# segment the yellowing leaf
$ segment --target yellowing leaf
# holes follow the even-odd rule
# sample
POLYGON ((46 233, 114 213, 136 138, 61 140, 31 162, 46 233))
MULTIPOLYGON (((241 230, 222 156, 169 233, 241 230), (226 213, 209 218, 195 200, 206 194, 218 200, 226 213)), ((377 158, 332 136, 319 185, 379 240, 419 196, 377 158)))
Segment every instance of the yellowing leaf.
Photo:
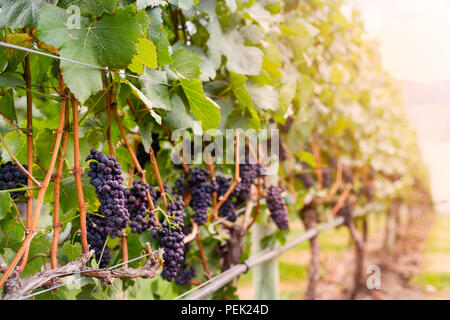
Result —
POLYGON ((151 69, 157 69, 157 60, 156 47, 153 42, 149 40, 142 36, 137 43, 137 54, 133 57, 132 62, 128 67, 128 69, 135 73, 142 74, 144 65, 151 69))
POLYGON ((133 94, 136 96, 143 102, 147 109, 158 124, 161 124, 161 120, 162 120, 161 116, 156 113, 153 109, 153 105, 151 101, 137 88, 129 81, 125 79, 121 79, 120 82, 129 85, 132 90, 133 94))

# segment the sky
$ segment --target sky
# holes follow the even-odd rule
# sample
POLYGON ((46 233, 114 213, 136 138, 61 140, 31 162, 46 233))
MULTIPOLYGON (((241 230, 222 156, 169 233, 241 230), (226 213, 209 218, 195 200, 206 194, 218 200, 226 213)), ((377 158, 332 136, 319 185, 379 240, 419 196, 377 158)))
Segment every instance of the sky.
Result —
MULTIPOLYGON (((450 20, 448 16, 450 12, 450 0, 345 0, 349 7, 343 8, 349 12, 355 6, 361 10, 363 18, 369 38, 379 40, 383 66, 396 79, 402 81, 410 81, 437 86, 436 81, 450 81, 450 20)), ((450 213, 450 94, 438 94, 432 91, 428 94, 436 95, 419 103, 414 103, 415 99, 404 99, 409 102, 406 108, 408 116, 413 127, 417 132, 419 145, 430 172, 433 197, 438 203, 438 211, 450 213)), ((448 92, 450 92, 450 82, 448 82, 448 92)))
POLYGON ((449 17, 450 11, 450 0, 346 0, 347 4, 351 7, 356 5, 362 12, 368 34, 372 37, 381 40, 381 52, 384 66, 392 75, 399 79, 426 82, 450 80, 450 21, 449 17))

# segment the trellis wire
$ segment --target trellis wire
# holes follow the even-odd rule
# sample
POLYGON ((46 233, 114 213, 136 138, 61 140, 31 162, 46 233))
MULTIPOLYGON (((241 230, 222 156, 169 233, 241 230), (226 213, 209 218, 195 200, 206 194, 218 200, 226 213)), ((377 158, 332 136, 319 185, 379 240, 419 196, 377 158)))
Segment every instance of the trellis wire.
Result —
POLYGON ((16 300, 24 300, 32 297, 38 295, 42 294, 46 292, 54 290, 61 287, 65 286, 81 279, 82 278, 77 278, 65 283, 61 283, 53 287, 45 289, 35 293, 30 294, 26 296, 21 297, 18 299, 16 300))
POLYGON ((343 217, 337 217, 332 220, 317 227, 318 228, 309 229, 294 240, 284 246, 270 250, 267 249, 261 252, 257 255, 248 259, 243 263, 236 265, 215 277, 184 293, 173 299, 173 300, 177 300, 188 295, 184 300, 197 300, 202 299, 208 296, 224 286, 232 280, 242 274, 247 272, 250 269, 258 265, 268 261, 280 255, 286 251, 293 248, 301 243, 310 239, 323 231, 331 229, 341 225, 345 222, 343 217), (189 293, 196 291, 196 292, 191 294, 189 293))
POLYGON ((88 67, 105 71, 111 71, 123 76, 133 77, 134 78, 148 81, 172 87, 172 85, 168 83, 140 76, 129 74, 111 69, 107 67, 103 67, 83 62, 55 55, 37 50, 16 45, 1 41, 0 40, 0 45, 8 48, 15 49, 37 54, 64 61, 85 66, 88 67))
MULTIPOLYGON (((70 284, 76 281, 78 281, 82 279, 83 278, 72 279, 71 281, 59 284, 47 289, 42 290, 38 292, 27 295, 20 298, 17 300, 23 300, 31 297, 36 296, 41 294, 70 284)), ((107 268, 109 270, 116 268, 123 265, 143 258, 149 256, 149 254, 148 253, 132 259, 131 259, 126 262, 123 262, 107 268)), ((155 254, 159 253, 161 249, 157 249, 159 250, 154 251, 155 254)), ((80 274, 80 272, 76 272, 71 275, 80 274)))
MULTIPOLYGON (((17 300, 22 300, 30 298, 44 293, 70 284, 76 281, 78 281, 82 279, 83 278, 78 278, 68 282, 59 284, 49 288, 24 296, 17 300)), ((107 269, 111 269, 116 268, 125 264, 128 263, 141 259, 148 256, 149 255, 148 253, 129 260, 127 262, 123 262, 110 267, 110 268, 107 269)), ((225 218, 221 218, 216 221, 210 224, 213 226, 225 220, 225 218)), ((245 211, 245 207, 237 210, 236 213, 239 214, 245 211)), ((209 280, 201 284, 200 286, 203 286, 210 282, 209 281, 209 280)), ((162 249, 157 249, 159 250, 154 251, 154 253, 158 253, 162 249)), ((198 229, 197 234, 200 232, 198 229)), ((215 278, 210 279, 211 280, 215 278)))

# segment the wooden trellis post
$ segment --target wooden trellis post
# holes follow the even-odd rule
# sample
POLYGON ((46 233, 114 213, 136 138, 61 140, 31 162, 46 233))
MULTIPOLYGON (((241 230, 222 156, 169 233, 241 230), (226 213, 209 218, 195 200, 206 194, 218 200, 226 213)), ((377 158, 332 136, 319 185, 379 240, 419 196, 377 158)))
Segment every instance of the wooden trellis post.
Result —
MULTIPOLYGON (((254 299, 259 300, 279 300, 279 271, 278 258, 275 258, 267 262, 253 268, 254 299)), ((276 230, 276 228, 273 224, 263 225, 255 223, 252 230, 252 257, 264 249, 261 246, 261 240, 267 236, 273 234, 276 230)), ((278 175, 268 176, 271 185, 276 185, 278 182, 278 175)))
MULTIPOLYGON (((279 299, 279 272, 278 259, 276 258, 258 266, 254 267, 253 272, 254 299, 259 300, 275 300, 279 299)), ((261 247, 260 243, 263 238, 275 232, 275 229, 272 225, 266 226, 255 223, 252 234, 252 256, 263 250, 261 247)))

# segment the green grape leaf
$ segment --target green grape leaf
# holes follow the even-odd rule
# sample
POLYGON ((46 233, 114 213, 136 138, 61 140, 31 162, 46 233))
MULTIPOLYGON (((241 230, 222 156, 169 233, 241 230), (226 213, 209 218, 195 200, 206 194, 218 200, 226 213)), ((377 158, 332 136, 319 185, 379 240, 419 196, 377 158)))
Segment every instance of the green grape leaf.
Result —
POLYGON ((146 119, 147 120, 144 120, 142 124, 139 125, 139 133, 140 133, 145 150, 149 150, 153 141, 152 136, 152 131, 153 127, 152 122, 146 119))
POLYGON ((315 168, 316 166, 315 159, 312 153, 306 151, 300 150, 295 154, 299 160, 307 163, 311 168, 315 168))
POLYGON ((200 135, 203 133, 202 129, 189 113, 187 113, 185 106, 182 100, 178 95, 174 95, 172 98, 173 109, 166 115, 165 120, 166 121, 175 128, 180 129, 188 128, 192 128, 195 135, 200 135))
POLYGON ((142 91, 149 99, 156 108, 160 108, 166 110, 172 110, 172 103, 170 99, 169 90, 169 85, 166 73, 165 71, 145 69, 141 79, 142 91))
POLYGON ((0 87, 10 88, 14 88, 20 86, 24 86, 24 82, 23 79, 20 78, 15 75, 16 74, 10 73, 3 73, 5 74, 0 74, 0 87))
POLYGON ((131 71, 140 74, 142 74, 145 65, 147 67, 151 69, 156 69, 158 65, 157 64, 157 59, 156 48, 152 41, 149 40, 143 37, 137 42, 137 54, 133 57, 132 62, 128 67, 131 71))
POLYGON ((204 51, 201 47, 189 45, 189 46, 181 42, 177 42, 171 49, 178 51, 179 49, 183 49, 188 51, 196 55, 201 59, 200 68, 200 76, 198 77, 202 82, 206 82, 216 77, 216 69, 212 60, 208 58, 204 51))
POLYGON ((50 163, 52 154, 43 146, 48 146, 49 142, 49 141, 53 141, 54 138, 52 130, 48 129, 42 129, 37 132, 34 137, 35 152, 40 162, 43 166, 48 167, 50 163))
POLYGON ((312 80, 309 76, 303 74, 299 74, 299 77, 297 81, 297 96, 299 103, 300 107, 301 107, 305 106, 308 100, 313 93, 314 91, 314 84, 312 80))
POLYGON ((5 248, 3 256, 6 263, 8 264, 12 261, 16 254, 16 252, 10 248, 5 248))
POLYGON ((258 130, 261 128, 261 122, 260 118, 258 114, 254 109, 255 108, 249 108, 247 111, 247 112, 249 116, 248 121, 250 125, 253 129, 258 130))
POLYGON ((142 101, 147 109, 158 124, 161 124, 161 120, 162 120, 161 116, 156 113, 153 109, 154 108, 158 107, 161 108, 165 107, 163 106, 154 106, 152 102, 148 99, 144 93, 137 88, 129 81, 125 79, 120 79, 121 83, 124 83, 128 85, 132 89, 132 93, 142 101))
POLYGON ((149 34, 150 38, 156 46, 158 55, 158 65, 161 67, 174 63, 169 49, 170 45, 167 32, 164 28, 162 17, 162 12, 161 8, 157 7, 150 10, 151 26, 150 24, 149 34))
POLYGON ((203 130, 207 130, 212 128, 215 129, 220 125, 220 121, 221 117, 220 112, 220 107, 213 101, 205 95, 203 89, 201 80, 195 79, 188 80, 186 79, 180 79, 181 85, 188 99, 191 109, 196 120, 202 122, 202 126, 203 130))
POLYGON ((119 237, 111 238, 108 234, 107 239, 107 247, 110 247, 108 248, 113 249, 117 247, 121 241, 121 238, 119 237))
POLYGON ((67 256, 70 261, 72 261, 76 259, 81 257, 81 253, 82 249, 81 244, 78 242, 72 244, 71 241, 66 241, 61 249, 61 252, 62 254, 67 256))
MULTIPOLYGON (((5 136, 7 143, 11 149, 12 153, 14 154, 18 161, 22 163, 26 163, 27 156, 25 155, 27 154, 26 147, 26 137, 19 131, 12 131, 5 135, 5 136)), ((4 148, 2 150, 0 147, 1 154, 4 160, 5 158, 9 159, 9 155, 4 148)))
POLYGON ((39 17, 39 13, 42 1, 43 0, 0 0, 0 6, 1 10, 0 19, 0 27, 6 26, 12 29, 34 26, 38 23, 39 17))
MULTIPOLYGON (((124 68, 129 64, 136 53, 136 43, 142 34, 140 27, 135 18, 129 12, 122 10, 117 10, 114 15, 104 15, 97 21, 92 23, 86 18, 80 16, 80 29, 69 29, 66 23, 68 16, 67 11, 44 2, 41 12, 41 18, 38 26, 37 33, 41 40, 59 49, 61 57, 83 62, 88 64, 117 69, 124 68)), ((61 61, 62 73, 65 81, 77 99, 83 104, 89 97, 102 89, 102 83, 100 70, 66 61, 61 61)))
POLYGON ((232 91, 235 96, 242 111, 245 111, 249 109, 253 109, 253 103, 250 95, 245 86, 247 80, 246 76, 235 73, 230 71, 229 73, 230 83, 232 91))
POLYGON ((229 70, 240 74, 249 75, 258 75, 261 70, 263 52, 258 48, 244 45, 244 40, 241 34, 238 31, 234 30, 224 36, 224 42, 221 46, 223 53, 227 58, 226 66, 229 70))
POLYGON ((264 38, 264 34, 260 28, 256 25, 252 24, 244 26, 240 30, 240 32, 243 36, 245 40, 252 44, 258 44, 264 38))
POLYGON ((200 0, 169 0, 169 3, 178 7, 181 9, 186 10, 188 10, 198 2, 200 0))
POLYGON ((275 111, 279 108, 278 93, 272 86, 267 85, 261 86, 251 83, 247 85, 247 89, 250 95, 255 106, 263 110, 270 110, 275 111))
POLYGON ((83 14, 86 13, 93 16, 101 16, 104 12, 111 13, 113 12, 117 2, 117 0, 98 0, 94 1, 90 0, 64 0, 59 3, 59 5, 67 9, 71 5, 78 6, 83 14))
MULTIPOLYGON (((1 114, 13 122, 17 123, 17 117, 14 99, 14 94, 12 89, 8 89, 7 91, 6 89, 4 96, 0 98, 0 114, 1 114)), ((0 74, 0 78, 1 80, 1 76, 0 74)))
MULTIPOLYGON (((18 65, 22 63, 24 58, 27 53, 22 50, 18 50, 7 48, 3 48, 7 59, 6 69, 2 71, 5 73, 10 71, 15 73, 18 65)), ((11 33, 4 37, 2 41, 19 46, 29 48, 32 46, 32 39, 31 35, 24 33, 11 33)))
POLYGON ((221 55, 225 55, 227 59, 226 66, 228 70, 239 74, 248 75, 257 75, 260 73, 262 64, 263 53, 259 48, 245 45, 243 36, 237 30, 233 30, 225 34, 223 34, 218 21, 214 19, 207 27, 210 34, 210 37, 207 43, 209 55, 214 63, 216 68, 220 67, 221 55))
POLYGON ((137 10, 141 10, 146 8, 149 7, 154 7, 162 5, 162 6, 166 6, 167 4, 168 3, 164 0, 137 0, 136 3, 137 10))
POLYGON ((0 220, 4 218, 9 211, 12 205, 12 201, 10 196, 8 192, 2 192, 4 193, 0 193, 0 220))
MULTIPOLYGON (((42 254, 47 255, 50 250, 51 244, 50 240, 43 235, 42 233, 38 233, 33 239, 30 245, 29 252, 29 257, 34 257, 39 254, 42 255, 42 254)), ((42 263, 39 259, 34 259, 28 262, 22 274, 25 277, 34 274, 40 270, 42 263)), ((16 225, 16 233, 18 228, 22 226, 16 225)))
POLYGON ((173 65, 173 69, 177 72, 182 76, 189 79, 195 78, 199 78, 200 74, 200 66, 202 59, 196 54, 182 48, 176 51, 171 55, 174 61, 173 65))

